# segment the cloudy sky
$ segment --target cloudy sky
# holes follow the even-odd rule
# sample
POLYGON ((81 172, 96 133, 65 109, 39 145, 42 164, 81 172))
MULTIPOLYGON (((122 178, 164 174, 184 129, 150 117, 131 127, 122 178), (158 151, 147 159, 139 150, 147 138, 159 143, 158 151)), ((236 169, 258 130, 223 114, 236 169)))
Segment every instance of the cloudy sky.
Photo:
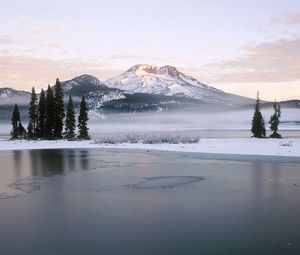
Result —
POLYGON ((87 73, 104 80, 120 73, 139 63, 162 66, 166 64, 176 66, 179 70, 195 77, 200 81, 229 92, 251 97, 255 97, 256 91, 260 90, 261 97, 267 100, 300 98, 300 1, 292 0, 164 0, 108 0, 1 0, 0 17, 0 87, 8 86, 28 90, 33 86, 39 89, 53 83, 58 76, 62 81, 87 73))

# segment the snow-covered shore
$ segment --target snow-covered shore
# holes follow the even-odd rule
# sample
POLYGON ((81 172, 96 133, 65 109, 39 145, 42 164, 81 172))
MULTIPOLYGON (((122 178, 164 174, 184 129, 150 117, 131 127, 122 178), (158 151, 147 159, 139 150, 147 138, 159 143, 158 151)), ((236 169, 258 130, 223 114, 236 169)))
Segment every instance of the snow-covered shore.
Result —
POLYGON ((196 143, 184 143, 172 144, 166 143, 160 144, 127 143, 117 144, 108 144, 98 143, 92 140, 88 141, 68 141, 64 140, 56 141, 31 141, 17 140, 13 141, 5 140, 0 140, 0 151, 11 150, 36 149, 66 149, 71 148, 78 149, 82 148, 86 149, 91 148, 107 148, 130 149, 160 150, 165 151, 187 152, 206 153, 230 154, 243 155, 258 155, 283 156, 300 157, 300 138, 280 139, 266 139, 244 138, 202 138, 196 143))

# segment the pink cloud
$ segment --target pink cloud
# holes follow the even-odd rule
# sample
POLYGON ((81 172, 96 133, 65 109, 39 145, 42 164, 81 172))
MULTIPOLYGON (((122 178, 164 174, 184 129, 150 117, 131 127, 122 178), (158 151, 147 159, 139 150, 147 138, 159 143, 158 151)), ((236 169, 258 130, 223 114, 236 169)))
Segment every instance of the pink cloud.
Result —
POLYGON ((278 17, 274 17, 269 23, 271 25, 285 25, 289 26, 294 25, 300 25, 300 12, 294 12, 296 13, 291 13, 285 14, 281 16, 278 17))
POLYGON ((86 74, 91 74, 101 79, 101 80, 109 78, 120 73, 120 70, 107 69, 103 69, 100 63, 90 63, 84 62, 78 59, 55 60, 39 58, 19 56, 9 55, 1 56, 0 57, 0 65, 1 69, 0 76, 0 87, 8 86, 23 89, 30 89, 33 85, 37 88, 45 88, 49 83, 52 84, 58 76, 62 80, 71 79, 79 75, 86 74))
POLYGON ((287 82, 300 80, 300 38, 292 40, 280 40, 273 42, 264 43, 257 45, 249 45, 243 48, 245 51, 245 56, 240 58, 222 62, 223 63, 212 63, 205 66, 203 71, 211 74, 209 78, 211 81, 228 83, 237 82, 287 82))

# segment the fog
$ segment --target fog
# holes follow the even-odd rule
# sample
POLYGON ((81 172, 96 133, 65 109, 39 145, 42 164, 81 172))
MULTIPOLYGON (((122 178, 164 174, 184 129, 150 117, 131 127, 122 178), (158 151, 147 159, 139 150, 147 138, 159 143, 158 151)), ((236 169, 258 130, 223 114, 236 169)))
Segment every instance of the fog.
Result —
MULTIPOLYGON (((219 111, 206 113, 204 112, 175 112, 147 113, 129 113, 125 114, 93 115, 90 116, 90 128, 93 133, 114 132, 136 132, 159 131, 202 130, 249 130, 253 114, 253 110, 237 110, 235 111, 219 111)), ((300 129, 300 109, 282 109, 281 129, 289 129, 291 130, 300 129)), ((266 109, 262 111, 266 124, 269 120, 273 112, 272 109, 266 109)))
MULTIPOLYGON (((251 136, 250 132, 253 110, 248 109, 244 110, 205 112, 175 112, 145 113, 138 113, 116 114, 103 115, 91 114, 90 119, 90 131, 93 137, 97 137, 133 134, 139 135, 144 134, 164 134, 189 136, 212 137, 247 137, 251 136)), ((300 124, 300 109, 283 109, 280 127, 280 130, 289 130, 289 136, 299 136, 300 124)), ((264 109, 262 112, 265 119, 267 130, 269 127, 268 122, 272 113, 272 109, 264 109)))
MULTIPOLYGON (((90 111, 90 115, 89 127, 92 138, 106 137, 120 135, 126 135, 157 134, 162 133, 164 134, 190 136, 213 137, 247 137, 251 136, 250 131, 253 113, 252 109, 228 111, 230 110, 221 111, 199 112, 162 112, 156 113, 152 112, 142 113, 124 113, 106 114, 90 111)), ((289 130, 289 136, 300 136, 300 109, 282 109, 282 114, 280 130, 289 130)), ((9 120, 0 121, 0 136, 8 136, 11 128, 9 120)), ((272 109, 263 109, 262 113, 265 119, 267 130, 269 127, 268 122, 273 111, 272 109)), ((25 120, 23 125, 27 126, 25 120)))

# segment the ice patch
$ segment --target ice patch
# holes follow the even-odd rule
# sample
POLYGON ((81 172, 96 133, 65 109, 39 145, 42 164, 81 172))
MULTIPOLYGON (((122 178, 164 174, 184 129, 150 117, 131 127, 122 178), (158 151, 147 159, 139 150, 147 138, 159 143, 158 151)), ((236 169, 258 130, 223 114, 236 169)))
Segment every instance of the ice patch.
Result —
POLYGON ((10 185, 7 186, 26 193, 31 193, 34 191, 40 190, 41 188, 40 182, 38 181, 39 179, 33 177, 30 177, 23 179, 10 184, 10 185))
POLYGON ((3 199, 12 199, 16 197, 17 195, 14 193, 0 193, 0 200, 3 199))
POLYGON ((145 181, 144 181, 134 184, 124 185, 129 188, 140 189, 147 189, 168 188, 172 188, 183 185, 197 182, 205 180, 205 178, 204 177, 196 176, 162 176, 158 177, 153 177, 145 178, 145 181))

